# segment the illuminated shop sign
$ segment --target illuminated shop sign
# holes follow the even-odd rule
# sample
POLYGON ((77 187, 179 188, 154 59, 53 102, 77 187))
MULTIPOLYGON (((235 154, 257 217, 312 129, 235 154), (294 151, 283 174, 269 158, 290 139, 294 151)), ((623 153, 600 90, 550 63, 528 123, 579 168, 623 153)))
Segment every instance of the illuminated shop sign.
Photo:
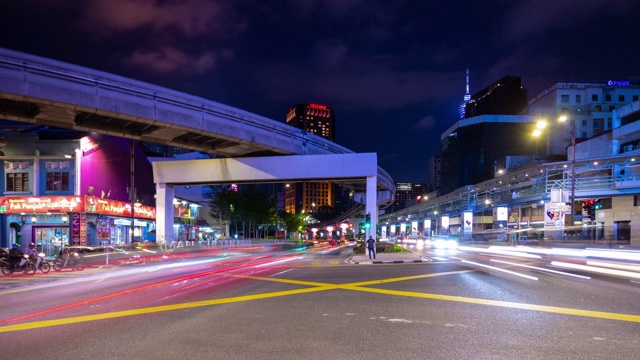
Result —
MULTIPOLYGON (((40 197, 0 197, 0 213, 12 214, 31 213, 58 213, 62 212, 69 213, 95 213, 105 215, 131 217, 131 205, 130 203, 88 196, 42 196, 40 197)), ((134 215, 137 218, 155 220, 156 213, 154 207, 142 205, 135 206, 134 215)))
POLYGON ((48 197, 44 197, 0 197, 0 212, 5 213, 21 213, 25 212, 34 213, 63 212, 80 212, 84 211, 84 203, 81 196, 56 196, 48 197))
MULTIPOLYGON (((116 216, 124 216, 131 217, 131 204, 129 203, 101 198, 86 196, 86 206, 87 212, 116 216)), ((153 207, 142 205, 135 206, 134 215, 137 218, 155 219, 155 208, 153 207)))

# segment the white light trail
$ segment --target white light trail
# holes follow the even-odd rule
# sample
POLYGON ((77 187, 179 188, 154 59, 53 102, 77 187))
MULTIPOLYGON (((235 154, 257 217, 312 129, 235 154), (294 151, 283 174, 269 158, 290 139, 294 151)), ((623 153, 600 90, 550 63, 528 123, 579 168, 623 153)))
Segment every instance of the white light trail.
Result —
POLYGON ((601 268, 592 266, 584 265, 553 261, 550 265, 561 267, 593 272, 608 275, 618 276, 636 279, 640 279, 640 274, 638 273, 626 271, 601 268))
POLYGON ((491 259, 491 261, 516 266, 528 268, 547 272, 555 273, 563 275, 571 276, 586 279, 591 279, 591 277, 585 276, 569 273, 543 268, 527 265, 515 263, 504 261, 499 260, 491 259))
POLYGON ((462 260, 463 263, 467 263, 478 266, 483 267, 497 271, 503 272, 518 276, 537 281, 539 279, 536 277, 530 276, 522 274, 508 270, 502 269, 500 268, 487 265, 478 263, 465 260, 462 260))
POLYGON ((614 269, 623 270, 629 271, 640 272, 640 266, 634 265, 628 265, 617 263, 604 262, 596 261, 587 261, 586 263, 587 265, 614 269))
POLYGON ((529 254, 523 251, 519 251, 515 250, 517 248, 511 248, 507 250, 503 247, 490 247, 486 249, 470 247, 460 247, 457 249, 461 250, 474 252, 487 253, 519 257, 524 258, 538 259, 542 258, 538 255, 529 254))

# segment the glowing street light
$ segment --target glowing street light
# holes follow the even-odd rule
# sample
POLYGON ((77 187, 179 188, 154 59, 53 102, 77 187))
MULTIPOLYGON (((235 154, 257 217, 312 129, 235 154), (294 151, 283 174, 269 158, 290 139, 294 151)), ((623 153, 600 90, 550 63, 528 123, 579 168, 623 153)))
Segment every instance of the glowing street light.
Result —
MULTIPOLYGON (((574 206, 575 198, 576 171, 575 158, 575 148, 576 142, 575 125, 573 121, 568 126, 560 125, 556 126, 566 133, 570 137, 571 145, 571 153, 570 157, 571 163, 570 197, 570 226, 574 226, 575 210, 575 204, 574 206)), ((533 132, 533 136, 539 137, 548 124, 545 120, 538 120, 536 124, 536 128, 533 132)), ((558 123, 564 124, 569 122, 569 118, 565 115, 558 116, 558 123)))

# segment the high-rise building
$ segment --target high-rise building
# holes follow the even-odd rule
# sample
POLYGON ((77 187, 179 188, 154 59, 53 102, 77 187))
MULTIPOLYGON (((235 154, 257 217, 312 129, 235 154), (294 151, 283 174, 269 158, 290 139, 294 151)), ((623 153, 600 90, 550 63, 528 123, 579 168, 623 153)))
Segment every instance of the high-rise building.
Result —
POLYGON ((324 105, 309 103, 304 103, 292 106, 286 116, 286 123, 292 126, 306 131, 331 141, 335 141, 335 118, 333 109, 324 105))
MULTIPOLYGON (((542 91, 529 101, 527 112, 537 119, 543 119, 552 124, 561 116, 566 116, 569 124, 573 125, 576 139, 587 139, 614 128, 614 111, 618 108, 639 100, 640 96, 640 84, 624 80, 612 80, 605 83, 557 83, 542 91)), ((557 127, 552 127, 547 136, 547 154, 566 154, 570 139, 568 133, 557 127)))
MULTIPOLYGON (((285 189, 285 211, 291 213, 298 213, 300 212, 311 213, 319 211, 319 207, 326 206, 335 207, 335 203, 336 185, 326 181, 322 182, 306 182, 294 184, 289 184, 285 189)), ((331 141, 335 141, 335 117, 333 109, 327 106, 313 103, 302 103, 292 106, 286 116, 286 123, 292 126, 306 131, 331 141)))
POLYGON ((396 183, 396 191, 395 200, 392 206, 392 211, 396 211, 415 204, 418 197, 422 197, 427 191, 425 184, 409 183, 396 183))
POLYGON ((484 115, 471 118, 462 119, 457 122, 441 135, 442 181, 440 191, 444 194, 461 187, 482 182, 494 178, 496 170, 496 164, 509 156, 522 156, 541 155, 545 153, 544 146, 532 138, 531 133, 533 128, 531 116, 523 115, 484 115))
POLYGON ((515 115, 520 114, 527 104, 527 91, 521 84, 521 78, 517 76, 511 76, 507 75, 476 93, 471 98, 465 106, 465 118, 469 118, 482 115, 515 115))
POLYGON ((432 156, 428 158, 427 163, 427 189, 429 192, 440 188, 442 181, 442 159, 439 155, 437 156, 432 156))

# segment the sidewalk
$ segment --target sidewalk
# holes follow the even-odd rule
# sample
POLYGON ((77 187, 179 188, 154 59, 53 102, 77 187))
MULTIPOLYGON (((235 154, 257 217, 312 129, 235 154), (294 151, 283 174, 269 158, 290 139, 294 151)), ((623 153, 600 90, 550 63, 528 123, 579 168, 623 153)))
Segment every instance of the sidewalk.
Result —
POLYGON ((376 253, 376 259, 369 259, 368 254, 355 254, 350 257, 347 261, 348 263, 357 264, 373 264, 396 263, 409 263, 426 262, 431 261, 430 259, 421 257, 420 255, 407 250, 402 252, 386 253, 376 253))

